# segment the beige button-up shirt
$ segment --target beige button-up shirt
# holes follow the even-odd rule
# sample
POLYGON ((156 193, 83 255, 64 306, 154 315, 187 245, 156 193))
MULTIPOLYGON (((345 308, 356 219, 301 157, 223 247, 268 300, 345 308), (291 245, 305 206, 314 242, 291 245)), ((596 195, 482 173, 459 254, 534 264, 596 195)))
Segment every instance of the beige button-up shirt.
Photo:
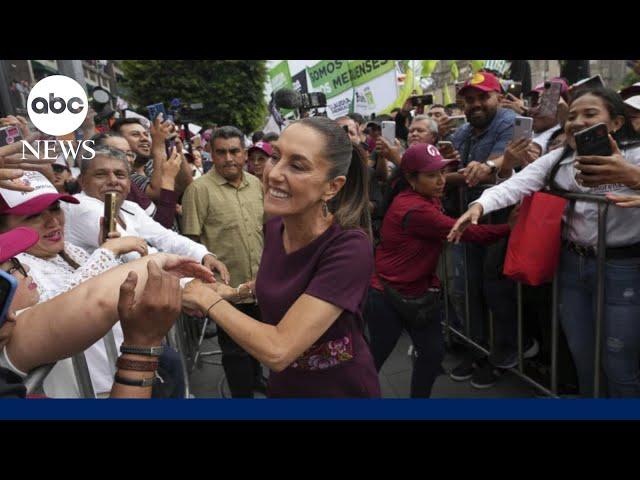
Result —
POLYGON ((187 188, 182 199, 182 234, 200 237, 200 242, 210 250, 215 252, 218 257, 228 268, 231 278, 230 283, 233 287, 256 278, 263 248, 263 191, 260 179, 243 171, 243 179, 239 189, 232 185, 213 168, 208 173, 197 179, 187 188))

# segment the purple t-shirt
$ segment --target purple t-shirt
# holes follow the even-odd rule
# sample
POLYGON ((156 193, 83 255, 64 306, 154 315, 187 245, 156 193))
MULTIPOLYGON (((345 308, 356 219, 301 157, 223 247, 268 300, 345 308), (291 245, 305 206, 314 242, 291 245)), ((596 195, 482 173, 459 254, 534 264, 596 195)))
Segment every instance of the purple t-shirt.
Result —
POLYGON ((374 264, 371 242, 363 231, 354 229, 345 229, 334 223, 319 237, 304 247, 290 254, 285 253, 282 237, 284 226, 279 216, 265 223, 264 249, 256 282, 256 293, 262 316, 262 321, 272 325, 277 325, 300 296, 305 293, 340 307, 343 311, 338 318, 310 349, 282 372, 271 372, 268 385, 268 397, 380 397, 380 386, 372 355, 364 338, 362 310, 374 264))

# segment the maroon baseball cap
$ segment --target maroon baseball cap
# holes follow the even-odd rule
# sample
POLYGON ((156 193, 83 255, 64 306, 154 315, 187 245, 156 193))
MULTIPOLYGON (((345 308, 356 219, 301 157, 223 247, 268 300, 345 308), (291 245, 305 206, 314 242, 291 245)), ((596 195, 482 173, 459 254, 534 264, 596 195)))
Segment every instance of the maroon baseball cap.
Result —
MULTIPOLYGON (((569 86, 567 82, 564 78, 559 77, 555 77, 547 81, 553 83, 561 83, 561 95, 566 102, 568 100, 569 90, 569 86)), ((541 94, 545 89, 545 82, 541 82, 534 87, 531 91, 531 93, 536 93, 541 94)))
POLYGON ((259 150, 265 153, 269 157, 273 155, 273 150, 270 144, 266 142, 260 141, 259 141, 249 148, 248 153, 250 153, 254 150, 259 150))
POLYGON ((471 79, 467 80, 458 92, 458 95, 464 95, 465 91, 472 88, 487 92, 494 91, 502 94, 502 87, 500 82, 495 75, 485 71, 475 73, 471 79))
POLYGON ((402 157, 400 168, 406 173, 423 172, 431 172, 439 170, 452 163, 457 162, 457 160, 445 160, 436 147, 430 144, 420 143, 413 145, 407 149, 402 157))
POLYGON ((32 215, 37 214, 43 211, 56 201, 64 201, 70 203, 78 204, 80 201, 71 195, 58 193, 54 186, 39 172, 30 171, 26 171, 20 180, 23 184, 30 185, 34 189, 30 192, 21 192, 0 188, 0 214, 11 215, 32 215))
POLYGON ((28 250, 32 246, 38 242, 39 238, 39 234, 33 229, 25 227, 18 227, 10 231, 2 234, 0 234, 0 263, 4 262, 15 256, 28 250))

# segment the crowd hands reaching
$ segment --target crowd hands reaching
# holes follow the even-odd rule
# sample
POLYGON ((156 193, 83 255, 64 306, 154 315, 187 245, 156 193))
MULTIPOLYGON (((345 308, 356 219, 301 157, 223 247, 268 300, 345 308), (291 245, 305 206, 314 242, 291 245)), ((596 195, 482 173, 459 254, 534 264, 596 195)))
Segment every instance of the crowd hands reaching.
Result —
MULTIPOLYGON (((254 133, 247 149, 244 134, 234 127, 205 128, 195 138, 158 116, 147 129, 138 119, 119 119, 99 134, 91 111, 80 130, 82 138, 95 140, 96 157, 75 162, 58 151, 55 161, 23 154, 20 143, 0 147, 0 229, 2 269, 17 279, 18 288, 0 329, 0 366, 6 375, 1 394, 25 396, 21 381, 36 367, 58 362, 42 388, 48 397, 79 397, 74 381, 59 365, 84 351, 97 398, 183 397, 184 383, 179 354, 164 341, 180 314, 216 322, 231 394, 235 398, 251 397, 262 381, 261 363, 272 371, 271 396, 380 396, 377 375, 404 329, 409 333, 416 353, 410 396, 429 397, 441 367, 445 347, 438 309, 424 308, 442 293, 437 267, 441 254, 454 265, 463 265, 459 241, 471 243, 476 254, 463 273, 473 279, 472 322, 483 325, 490 310, 500 340, 487 358, 471 353, 449 375, 483 389, 493 385, 503 370, 515 366, 516 284, 501 274, 487 277, 487 272, 502 270, 495 253, 506 249, 506 240, 518 222, 518 204, 526 195, 548 188, 550 171, 562 190, 602 194, 618 209, 610 234, 613 249, 635 245, 639 239, 620 232, 618 225, 637 220, 640 203, 639 129, 640 87, 618 94, 603 87, 571 88, 564 79, 553 79, 528 91, 512 94, 492 72, 482 71, 460 86, 455 104, 443 105, 425 102, 425 96, 411 95, 402 107, 368 120, 356 112, 333 120, 311 120, 277 134, 254 133), (268 255, 290 263, 297 248, 310 248, 334 223, 345 229, 359 228, 371 236, 363 249, 372 244, 376 253, 359 258, 308 256, 328 270, 334 261, 337 283, 356 300, 322 295, 313 280, 275 313, 267 302, 257 305, 258 271, 264 275, 268 231, 283 245, 268 255), (310 355, 332 343, 349 315, 365 319, 370 346, 357 340, 365 334, 357 329, 345 336, 355 345, 342 362, 360 354, 358 363, 335 377, 336 385, 290 385, 305 364, 312 371, 310 355), (574 135, 601 122, 608 130, 611 155, 578 155, 574 135), (345 130, 345 160, 333 154, 328 165, 321 153, 339 129, 345 130), (120 349, 115 377, 110 374, 103 338, 111 330, 120 349), (314 149, 310 140, 306 159, 294 160, 296 140, 308 138, 312 129, 326 138, 314 149), (109 231, 104 216, 105 194, 116 193, 115 227, 109 231), (363 270, 362 261, 370 265, 374 275, 342 280, 336 271, 363 270), (423 303, 410 312, 397 305, 399 297, 423 303), (325 180, 300 176, 303 171, 322 170, 325 180), (354 391, 350 383, 357 375, 367 379, 354 391), (365 202, 362 213, 346 196, 365 202), (341 205, 352 205, 350 218, 341 205), (557 97, 548 93, 557 82, 557 97)), ((582 396, 593 393, 591 347, 576 316, 591 317, 594 313, 577 307, 559 312, 582 396)), ((640 396, 640 384, 619 380, 639 368, 628 358, 616 363, 611 352, 603 361, 610 396, 640 396)), ((582 209, 581 227, 563 239, 572 253, 592 245, 598 224, 582 209)), ((450 301, 460 326, 464 315, 459 275, 450 274, 450 301)), ((9 116, 0 123, 19 127, 23 139, 30 143, 46 137, 30 128, 26 118, 9 116)), ((570 296, 573 285, 570 260, 561 260, 562 293, 570 296)), ((472 332, 477 343, 488 346, 487 331, 480 326, 472 332)), ((525 357, 536 355, 537 339, 525 337, 525 357)), ((630 303, 623 318, 638 316, 630 303)), ((269 281, 284 281, 271 271, 269 281)))

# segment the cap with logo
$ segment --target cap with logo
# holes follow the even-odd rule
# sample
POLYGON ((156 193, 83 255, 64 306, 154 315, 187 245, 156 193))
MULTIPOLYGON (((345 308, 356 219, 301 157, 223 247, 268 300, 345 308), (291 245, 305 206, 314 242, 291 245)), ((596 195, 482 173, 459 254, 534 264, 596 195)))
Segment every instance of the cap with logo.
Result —
POLYGON ((273 150, 270 144, 266 142, 260 141, 259 141, 249 148, 248 151, 249 155, 252 151, 257 150, 259 150, 266 154, 269 157, 273 155, 273 150))
POLYGON ((471 79, 467 80, 457 93, 460 95, 464 95, 467 90, 472 89, 476 89, 485 92, 496 91, 494 92, 502 93, 502 85, 495 75, 488 72, 476 72, 471 79))
POLYGON ((457 163, 457 160, 445 160, 436 147, 430 144, 420 143, 413 145, 407 149, 402 157, 400 167, 404 173, 434 172, 441 169, 453 163, 457 163))
POLYGON ((25 227, 18 227, 0 235, 0 264, 19 254, 24 252, 39 241, 39 234, 33 229, 25 227))
POLYGON ((78 204, 79 200, 70 195, 58 193, 54 186, 39 172, 30 171, 26 171, 24 175, 18 180, 30 186, 34 189, 29 192, 23 192, 4 189, 0 187, 0 214, 9 215, 34 215, 43 211, 56 201, 64 201, 70 203, 78 204))

